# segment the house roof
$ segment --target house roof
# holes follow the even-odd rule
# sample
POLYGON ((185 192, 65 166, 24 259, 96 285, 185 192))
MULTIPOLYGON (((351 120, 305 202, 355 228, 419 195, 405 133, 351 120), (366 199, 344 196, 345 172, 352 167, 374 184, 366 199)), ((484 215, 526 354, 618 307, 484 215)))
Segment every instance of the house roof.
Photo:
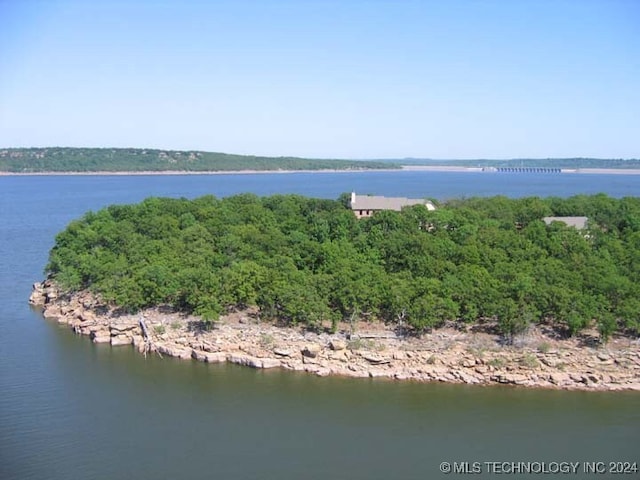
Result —
POLYGON ((403 207, 415 205, 425 205, 429 210, 436 209, 431 202, 420 199, 411 199, 404 197, 365 196, 357 196, 353 193, 350 205, 352 210, 389 210, 400 211, 403 207))
POLYGON ((544 217, 543 221, 548 225, 555 221, 563 223, 568 226, 573 227, 577 229, 585 229, 588 221, 588 217, 582 216, 560 216, 558 217, 544 217))

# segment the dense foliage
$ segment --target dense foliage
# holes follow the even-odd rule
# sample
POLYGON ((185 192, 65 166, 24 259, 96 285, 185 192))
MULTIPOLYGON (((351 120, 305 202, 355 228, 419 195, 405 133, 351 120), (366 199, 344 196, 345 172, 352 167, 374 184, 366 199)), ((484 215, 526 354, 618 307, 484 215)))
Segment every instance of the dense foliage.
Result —
POLYGON ((197 151, 171 151, 147 149, 79 148, 16 148, 0 150, 0 171, 23 173, 50 172, 120 172, 163 171, 186 171, 193 172, 216 171, 255 170, 265 171, 286 170, 355 169, 398 168, 387 163, 368 161, 331 160, 321 159, 309 159, 290 157, 261 157, 197 151))
POLYGON ((57 238, 46 270, 69 290, 88 289, 101 293, 104 298, 130 311, 165 303, 212 320, 228 309, 258 306, 261 316, 293 324, 319 325, 323 321, 362 318, 398 323, 418 331, 438 326, 449 320, 472 323, 494 321, 508 338, 533 323, 550 323, 573 335, 595 321, 605 338, 615 331, 640 332, 640 198, 613 199, 603 195, 545 199, 475 198, 451 201, 432 212, 420 205, 397 212, 381 212, 359 221, 346 206, 347 195, 336 201, 285 195, 260 198, 249 193, 222 199, 208 196, 193 200, 150 198, 137 205, 111 206, 71 223, 57 238), (556 221, 548 227, 540 218, 548 215, 588 215, 589 229, 579 231, 556 221))

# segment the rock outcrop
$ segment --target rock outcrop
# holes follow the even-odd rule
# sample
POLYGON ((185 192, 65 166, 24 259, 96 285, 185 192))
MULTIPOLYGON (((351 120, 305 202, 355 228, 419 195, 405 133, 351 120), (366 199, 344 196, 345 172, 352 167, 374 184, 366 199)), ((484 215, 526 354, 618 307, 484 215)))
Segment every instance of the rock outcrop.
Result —
POLYGON ((225 317, 210 331, 202 330, 198 318, 152 309, 136 315, 122 315, 88 292, 70 295, 62 291, 51 280, 34 284, 30 303, 41 308, 45 317, 70 326, 75 333, 88 336, 95 343, 109 344, 114 347, 131 345, 141 352, 211 363, 227 362, 260 369, 280 368, 312 373, 320 376, 339 375, 362 378, 383 378, 399 380, 430 381, 473 384, 591 390, 640 390, 640 341, 627 338, 615 338, 605 346, 598 348, 580 345, 577 340, 557 340, 534 330, 519 347, 501 345, 498 338, 486 333, 461 332, 453 329, 445 329, 420 337, 399 337, 382 325, 366 324, 360 327, 378 331, 362 331, 348 340, 346 332, 331 334, 314 332, 257 322, 248 314, 239 313, 225 317))

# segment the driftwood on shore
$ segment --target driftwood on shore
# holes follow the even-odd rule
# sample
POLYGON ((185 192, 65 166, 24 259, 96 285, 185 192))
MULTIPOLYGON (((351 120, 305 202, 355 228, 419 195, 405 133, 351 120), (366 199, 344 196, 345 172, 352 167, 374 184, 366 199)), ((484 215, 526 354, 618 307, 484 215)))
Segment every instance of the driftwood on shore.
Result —
MULTIPOLYGON (((144 345, 143 354, 146 356, 147 353, 153 351, 153 340, 149 332, 148 328, 144 319, 144 317, 140 316, 138 323, 141 329, 144 340, 144 345)), ((158 352, 157 352, 160 356, 162 355, 158 352)))

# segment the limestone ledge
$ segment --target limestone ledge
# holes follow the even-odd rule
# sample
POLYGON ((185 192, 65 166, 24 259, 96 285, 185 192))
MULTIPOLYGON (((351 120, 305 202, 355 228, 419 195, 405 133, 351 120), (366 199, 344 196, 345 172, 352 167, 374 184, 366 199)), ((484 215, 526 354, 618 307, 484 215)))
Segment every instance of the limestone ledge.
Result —
POLYGON ((70 326, 75 333, 89 336, 94 343, 109 343, 112 347, 130 345, 142 352, 210 363, 228 362, 260 369, 279 368, 312 373, 320 376, 335 375, 354 377, 492 385, 500 384, 530 387, 594 391, 640 390, 640 341, 626 338, 616 338, 600 348, 580 345, 576 339, 556 340, 534 331, 518 347, 501 345, 497 336, 446 329, 418 337, 397 337, 393 331, 380 326, 366 325, 348 339, 345 332, 332 334, 312 332, 297 328, 285 328, 258 321, 246 311, 224 317, 210 330, 198 329, 199 319, 181 314, 151 309, 136 315, 120 315, 87 291, 71 295, 60 291, 51 280, 34 284, 29 303, 42 308, 45 317, 70 326), (140 323, 141 318, 147 327, 149 338, 145 338, 140 323))

